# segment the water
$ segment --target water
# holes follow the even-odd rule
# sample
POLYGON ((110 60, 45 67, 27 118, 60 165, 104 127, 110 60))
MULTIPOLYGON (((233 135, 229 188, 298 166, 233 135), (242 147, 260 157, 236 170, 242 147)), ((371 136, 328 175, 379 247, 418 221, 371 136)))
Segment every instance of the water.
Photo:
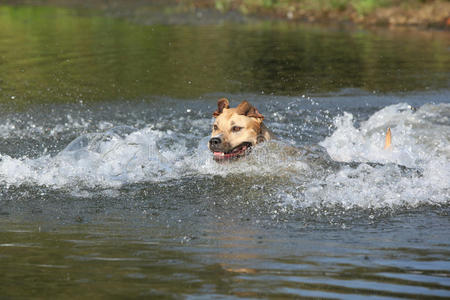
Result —
POLYGON ((283 297, 356 298, 450 298, 449 226, 450 172, 450 110, 448 36, 442 32, 406 32, 343 30, 271 23, 200 25, 145 25, 122 19, 104 18, 93 11, 29 7, 0 7, 0 47, 2 72, 0 76, 0 239, 1 295, 14 298, 55 297, 279 298, 283 297), (257 146, 248 158, 231 164, 216 164, 206 146, 218 97, 227 96, 235 106, 245 98, 255 105, 278 140, 257 146), (392 129, 393 149, 383 150, 385 128, 392 129))

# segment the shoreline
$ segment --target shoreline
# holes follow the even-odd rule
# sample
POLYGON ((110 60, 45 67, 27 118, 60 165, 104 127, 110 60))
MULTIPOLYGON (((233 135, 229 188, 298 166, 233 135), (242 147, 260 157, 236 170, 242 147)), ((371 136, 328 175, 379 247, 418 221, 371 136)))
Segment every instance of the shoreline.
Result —
MULTIPOLYGON (((450 1, 446 0, 430 0, 425 2, 419 1, 391 0, 392 3, 378 6, 375 1, 365 0, 343 0, 333 2, 342 4, 332 4, 315 0, 290 0, 282 1, 270 0, 266 1, 246 0, 217 0, 213 1, 201 0, 188 0, 195 9, 204 8, 215 9, 223 13, 232 12, 238 12, 244 15, 255 17, 267 17, 291 21, 314 23, 347 23, 359 25, 386 27, 418 27, 424 29, 439 29, 450 30, 450 1)), ((187 1, 179 0, 179 4, 187 1)))
POLYGON ((112 16, 138 19, 145 24, 154 23, 194 24, 227 21, 242 23, 247 22, 251 19, 268 19, 314 24, 340 25, 344 24, 386 28, 410 28, 450 30, 450 0, 430 0, 426 1, 386 0, 392 4, 381 6, 362 6, 363 3, 378 3, 373 0, 338 0, 334 1, 308 0, 208 0, 150 0, 146 1, 136 0, 92 0, 87 2, 80 0, 5 0, 2 5, 54 6, 61 7, 84 8, 98 10, 112 16), (342 3, 340 5, 330 3, 342 3), (393 5, 394 1, 398 5, 393 5))

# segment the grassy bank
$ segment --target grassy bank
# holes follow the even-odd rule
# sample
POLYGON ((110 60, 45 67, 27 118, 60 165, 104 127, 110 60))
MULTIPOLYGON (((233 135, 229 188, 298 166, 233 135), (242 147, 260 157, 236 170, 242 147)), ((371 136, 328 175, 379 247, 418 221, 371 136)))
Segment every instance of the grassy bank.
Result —
POLYGON ((170 18, 173 22, 173 17, 182 18, 187 15, 202 15, 203 19, 209 15, 213 17, 217 14, 208 14, 212 11, 222 12, 224 17, 232 15, 238 15, 275 18, 297 21, 332 23, 353 23, 370 25, 405 26, 418 26, 424 28, 441 28, 450 29, 450 0, 92 0, 88 1, 80 0, 2 0, 0 4, 7 4, 18 5, 22 4, 37 6, 42 5, 72 7, 83 7, 103 10, 114 16, 125 17, 139 19, 145 23, 151 19, 158 19, 160 23, 166 18, 170 18), (240 14, 226 14, 230 12, 237 12, 240 14))
POLYGON ((450 28, 450 0, 216 0, 212 1, 208 0, 179 0, 180 3, 189 3, 198 8, 212 8, 223 12, 236 11, 246 15, 268 16, 286 19, 314 22, 348 22, 378 25, 412 25, 426 27, 450 28))

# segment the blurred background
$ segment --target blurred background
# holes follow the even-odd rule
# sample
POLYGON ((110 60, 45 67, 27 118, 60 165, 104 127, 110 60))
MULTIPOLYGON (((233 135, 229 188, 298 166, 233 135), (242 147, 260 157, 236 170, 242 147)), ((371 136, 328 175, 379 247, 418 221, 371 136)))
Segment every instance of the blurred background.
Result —
POLYGON ((168 15, 184 12, 194 12, 200 19, 206 11, 217 11, 223 13, 236 13, 245 16, 270 17, 281 19, 296 20, 314 22, 350 22, 363 24, 392 25, 411 25, 425 27, 445 28, 449 26, 450 1, 446 0, 165 0, 94 0, 90 1, 74 0, 6 0, 2 3, 37 5, 54 5, 88 7, 105 10, 117 15, 138 17, 154 11, 157 7, 161 8, 161 13, 168 15))

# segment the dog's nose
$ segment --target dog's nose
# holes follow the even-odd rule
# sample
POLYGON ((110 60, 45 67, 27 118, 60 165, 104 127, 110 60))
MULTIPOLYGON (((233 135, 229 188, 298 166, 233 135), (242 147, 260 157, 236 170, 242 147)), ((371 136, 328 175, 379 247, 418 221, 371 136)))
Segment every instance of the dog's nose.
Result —
POLYGON ((209 142, 211 146, 217 146, 221 143, 221 139, 216 137, 212 137, 214 138, 211 138, 209 142))

